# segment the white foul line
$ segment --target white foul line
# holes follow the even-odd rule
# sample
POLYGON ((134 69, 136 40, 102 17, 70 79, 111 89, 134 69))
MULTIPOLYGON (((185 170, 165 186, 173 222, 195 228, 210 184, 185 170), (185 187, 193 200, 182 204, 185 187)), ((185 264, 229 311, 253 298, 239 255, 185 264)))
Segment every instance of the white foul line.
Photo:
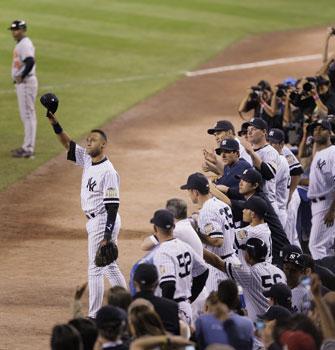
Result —
POLYGON ((322 54, 313 54, 315 55, 310 55, 291 57, 281 58, 269 60, 255 62, 240 64, 224 66, 217 67, 187 72, 184 74, 188 77, 193 77, 224 72, 229 71, 242 70, 276 65, 314 60, 322 59, 322 54))
MULTIPOLYGON (((194 71, 186 71, 167 72, 148 75, 141 75, 109 79, 94 80, 80 81, 76 81, 51 85, 41 85, 39 90, 48 90, 70 88, 80 85, 82 86, 95 85, 110 85, 128 82, 145 80, 156 79, 164 77, 183 75, 189 77, 193 77, 230 71, 249 69, 260 67, 307 61, 322 59, 322 54, 315 54, 311 55, 275 59, 256 62, 224 66, 194 71)), ((6 89, 0 90, 0 94, 11 94, 15 92, 14 88, 12 89, 6 89)))

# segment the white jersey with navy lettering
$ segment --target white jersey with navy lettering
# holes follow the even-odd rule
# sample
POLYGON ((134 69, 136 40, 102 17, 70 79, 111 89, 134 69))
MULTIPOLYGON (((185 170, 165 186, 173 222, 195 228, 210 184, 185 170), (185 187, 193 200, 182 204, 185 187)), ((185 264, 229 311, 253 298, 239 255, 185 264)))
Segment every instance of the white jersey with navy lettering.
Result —
POLYGON ((236 230, 236 239, 238 248, 238 257, 242 264, 247 265, 244 256, 244 250, 240 249, 241 245, 245 244, 249 238, 258 238, 265 242, 266 246, 267 244, 268 252, 266 258, 266 262, 271 263, 272 261, 272 245, 271 232, 267 223, 264 223, 254 226, 249 225, 241 229, 236 230))
POLYGON ((261 262, 251 266, 243 265, 239 266, 226 261, 226 268, 228 276, 236 281, 243 289, 246 306, 248 313, 248 317, 255 321, 257 320, 257 315, 264 314, 269 307, 268 299, 263 294, 263 292, 268 291, 273 284, 282 283, 286 283, 286 277, 283 271, 271 264, 266 262, 261 262))
POLYGON ((203 205, 199 212, 198 223, 199 228, 201 233, 210 237, 215 238, 223 238, 223 245, 220 247, 215 247, 208 245, 204 244, 204 248, 205 248, 221 257, 229 255, 234 253, 235 251, 233 246, 235 237, 233 219, 231 208, 225 203, 214 197, 207 200, 203 205))
POLYGON ((292 307, 294 312, 307 314, 311 307, 311 295, 309 291, 303 284, 304 283, 301 283, 292 289, 292 307))
POLYGON ((84 168, 83 170, 81 186, 81 202, 82 210, 87 214, 91 214, 98 215, 97 214, 105 211, 105 204, 110 203, 119 203, 119 190, 120 180, 118 174, 110 161, 106 158, 99 162, 92 164, 92 158, 87 154, 86 149, 76 144, 75 153, 75 160, 76 164, 84 168))
POLYGON ((276 199, 276 178, 277 172, 280 166, 280 160, 279 153, 269 144, 267 144, 259 149, 255 149, 255 151, 262 161, 267 164, 269 170, 273 175, 273 179, 264 181, 263 191, 267 194, 268 199, 276 211, 277 206, 276 199))
POLYGON ((188 244, 178 239, 174 238, 172 239, 161 243, 155 250, 153 260, 153 264, 157 267, 159 275, 159 284, 171 281, 175 282, 175 290, 174 299, 188 299, 191 295, 192 282, 193 278, 198 276, 205 272, 208 268, 203 258, 196 253, 188 244))

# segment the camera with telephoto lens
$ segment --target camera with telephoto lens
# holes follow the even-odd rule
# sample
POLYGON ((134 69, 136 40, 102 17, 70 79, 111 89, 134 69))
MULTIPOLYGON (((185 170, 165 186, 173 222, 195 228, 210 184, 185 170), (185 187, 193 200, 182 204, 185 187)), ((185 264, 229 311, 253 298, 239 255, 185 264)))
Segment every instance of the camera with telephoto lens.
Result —
POLYGON ((296 90, 292 91, 289 95, 289 99, 292 104, 293 105, 297 107, 299 107, 299 105, 301 100, 301 96, 298 91, 299 90, 296 90))
POLYGON ((309 95, 309 93, 313 88, 317 86, 317 78, 315 77, 307 77, 305 82, 302 87, 303 89, 303 94, 305 95, 309 95))
POLYGON ((260 86, 253 86, 250 88, 252 91, 249 95, 250 100, 255 101, 259 101, 262 93, 263 92, 260 86))
POLYGON ((284 97, 286 95, 288 88, 288 86, 283 84, 279 84, 275 86, 277 86, 276 96, 280 98, 284 97))

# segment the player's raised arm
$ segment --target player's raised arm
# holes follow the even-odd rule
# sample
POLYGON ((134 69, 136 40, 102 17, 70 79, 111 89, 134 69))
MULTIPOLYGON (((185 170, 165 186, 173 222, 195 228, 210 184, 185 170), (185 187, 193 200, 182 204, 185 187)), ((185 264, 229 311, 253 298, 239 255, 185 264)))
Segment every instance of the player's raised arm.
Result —
POLYGON ((64 147, 65 147, 69 152, 71 139, 63 129, 59 123, 54 115, 58 108, 58 104, 59 102, 58 97, 51 93, 48 93, 43 95, 40 99, 41 104, 47 109, 46 117, 50 120, 49 121, 53 128, 59 140, 64 147))

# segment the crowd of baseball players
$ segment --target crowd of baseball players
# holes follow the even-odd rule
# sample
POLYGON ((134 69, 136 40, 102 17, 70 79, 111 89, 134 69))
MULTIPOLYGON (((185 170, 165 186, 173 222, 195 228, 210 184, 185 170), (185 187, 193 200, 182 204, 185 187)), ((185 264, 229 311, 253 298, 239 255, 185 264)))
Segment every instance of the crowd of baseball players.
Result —
MULTIPOLYGON (((67 323, 56 325, 52 330, 51 349, 168 349, 172 348, 225 349, 285 349, 294 350, 335 349, 335 148, 333 144, 335 101, 335 62, 333 57, 328 58, 328 42, 334 33, 332 28, 327 35, 323 66, 315 76, 300 79, 288 78, 273 87, 264 79, 249 89, 239 108, 243 123, 220 120, 206 132, 213 137, 214 151, 203 149, 203 163, 193 174, 185 174, 185 182, 179 185, 181 191, 186 191, 196 212, 190 212, 185 201, 179 198, 168 198, 164 209, 155 210, 150 220, 154 232, 142 241, 143 258, 132 267, 129 286, 116 261, 105 267, 95 266, 95 255, 98 247, 117 240, 121 225, 119 212, 120 199, 120 177, 105 153, 108 137, 101 129, 94 129, 88 135, 85 147, 80 146, 67 134, 54 114, 48 113, 49 122, 58 139, 67 151, 67 158, 82 168, 81 199, 82 208, 87 219, 88 247, 88 282, 89 302, 88 315, 84 312, 80 301, 87 284, 76 290, 72 320, 67 323), (113 287, 108 290, 107 304, 103 305, 105 276, 113 287)), ((33 106, 37 91, 33 45, 25 35, 26 25, 25 21, 14 21, 10 28, 17 43, 14 53, 13 75, 26 134, 23 146, 11 152, 14 157, 27 158, 33 157, 36 129, 33 106)), ((122 250, 119 254, 132 254, 122 250)))

